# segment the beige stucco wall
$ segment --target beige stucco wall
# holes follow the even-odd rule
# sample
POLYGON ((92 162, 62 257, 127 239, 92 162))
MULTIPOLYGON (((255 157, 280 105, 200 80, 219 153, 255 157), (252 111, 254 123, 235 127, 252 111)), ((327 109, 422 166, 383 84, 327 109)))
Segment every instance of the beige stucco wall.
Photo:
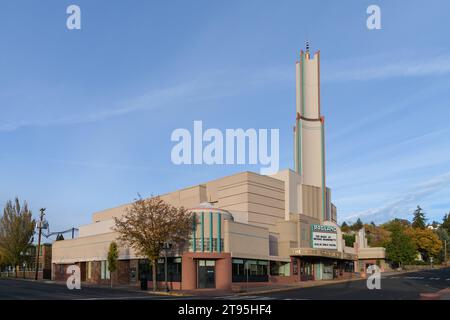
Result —
POLYGON ((358 259, 384 259, 385 257, 385 248, 381 247, 375 247, 371 248, 359 248, 358 251, 358 259))
MULTIPOLYGON (((109 246, 112 241, 116 241, 117 233, 113 232, 98 235, 60 241, 54 241, 52 248, 52 263, 72 263, 80 261, 98 261, 107 259, 107 253, 109 249, 109 246)), ((132 249, 119 245, 119 259, 125 259, 136 258, 134 251, 132 249)))
POLYGON ((80 226, 79 229, 78 238, 83 237, 96 235, 106 233, 110 233, 114 231, 113 228, 115 224, 114 219, 107 219, 109 220, 104 220, 85 225, 80 226))
POLYGON ((276 179, 283 181, 284 185, 284 197, 285 209, 284 207, 285 215, 285 220, 289 220, 290 214, 297 214, 301 212, 302 204, 301 190, 302 178, 299 174, 289 169, 285 169, 287 170, 282 170, 271 176, 276 179))
MULTIPOLYGON (((264 227, 273 228, 277 222, 284 219, 285 211, 284 183, 278 179, 249 172, 244 172, 229 176, 199 185, 182 189, 177 191, 162 195, 162 199, 177 207, 183 206, 187 208, 197 207, 200 203, 208 201, 215 201, 215 206, 229 211, 233 213, 236 221, 264 227)), ((94 213, 92 218, 93 222, 108 220, 114 217, 119 217, 125 213, 127 208, 131 204, 126 204, 121 206, 94 213)))
POLYGON ((267 228, 260 227, 242 224, 229 221, 224 221, 225 237, 224 242, 225 246, 225 252, 230 252, 233 257, 242 257, 258 259, 268 259, 269 253, 269 232, 267 228))
POLYGON ((287 258, 289 257, 290 248, 298 247, 298 221, 284 221, 277 224, 278 234, 279 234, 278 241, 278 253, 280 257, 287 258))

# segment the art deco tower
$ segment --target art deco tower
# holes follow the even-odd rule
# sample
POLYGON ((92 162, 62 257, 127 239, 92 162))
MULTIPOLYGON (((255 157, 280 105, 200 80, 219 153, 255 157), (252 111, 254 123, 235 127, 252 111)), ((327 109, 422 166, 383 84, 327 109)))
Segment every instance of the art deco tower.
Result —
POLYGON ((327 204, 326 193, 327 193, 325 179, 325 151, 324 128, 324 117, 321 116, 320 107, 320 51, 316 52, 311 58, 308 44, 306 44, 306 52, 301 51, 300 57, 300 61, 296 62, 296 124, 294 129, 295 153, 295 171, 302 176, 302 183, 320 188, 321 190, 322 213, 324 218, 326 217, 326 208, 327 204))

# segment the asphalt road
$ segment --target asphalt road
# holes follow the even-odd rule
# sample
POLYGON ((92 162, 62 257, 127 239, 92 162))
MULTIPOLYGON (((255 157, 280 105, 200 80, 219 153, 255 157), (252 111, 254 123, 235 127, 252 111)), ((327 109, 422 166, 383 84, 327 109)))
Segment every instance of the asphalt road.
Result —
MULTIPOLYGON (((219 297, 204 297, 208 299, 257 300, 271 300, 275 299, 288 300, 315 300, 328 299, 335 300, 386 299, 390 300, 403 299, 419 299, 420 293, 431 292, 436 292, 442 289, 450 287, 450 268, 425 271, 394 275, 383 275, 381 281, 381 290, 368 290, 366 284, 366 280, 360 280, 336 284, 263 294, 256 294, 245 296, 236 296, 230 295, 219 297)), ((64 284, 47 283, 9 279, 0 279, 0 299, 49 299, 66 300, 70 299, 95 300, 115 299, 120 300, 136 300, 155 299, 159 300, 186 299, 198 299, 202 297, 179 297, 154 295, 150 292, 144 292, 137 290, 131 290, 101 287, 84 286, 81 290, 68 290, 64 284)))
POLYGON ((120 300, 151 299, 158 299, 171 298, 168 296, 155 296, 148 292, 127 290, 113 288, 84 286, 79 290, 69 290, 65 284, 39 282, 10 279, 0 279, 0 299, 17 300, 15 299, 34 300, 75 300, 79 299, 84 300, 93 300, 116 299, 120 300))
POLYGON ((414 300, 420 298, 420 293, 433 293, 446 288, 450 288, 450 268, 446 268, 409 273, 386 275, 382 275, 381 280, 381 289, 368 290, 365 280, 361 280, 323 286, 298 289, 274 293, 244 297, 239 298, 256 299, 283 299, 332 300, 414 300))

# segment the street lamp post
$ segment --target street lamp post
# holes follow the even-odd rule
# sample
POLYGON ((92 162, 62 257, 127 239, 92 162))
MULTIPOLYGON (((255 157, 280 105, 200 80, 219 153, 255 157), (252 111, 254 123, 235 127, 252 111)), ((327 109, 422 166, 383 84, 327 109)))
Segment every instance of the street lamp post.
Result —
MULTIPOLYGON (((23 269, 24 267, 24 263, 25 265, 24 258, 24 252, 21 251, 20 254, 22 263, 22 267, 23 269)), ((25 278, 25 273, 24 268, 23 271, 23 278, 25 278)), ((16 272, 16 276, 17 278, 17 274, 16 272)))
POLYGON ((38 280, 39 261, 40 248, 42 231, 43 225, 43 220, 45 213, 46 208, 41 208, 40 211, 40 219, 38 227, 39 231, 38 238, 38 244, 36 252, 36 257, 35 276, 35 280, 38 280))

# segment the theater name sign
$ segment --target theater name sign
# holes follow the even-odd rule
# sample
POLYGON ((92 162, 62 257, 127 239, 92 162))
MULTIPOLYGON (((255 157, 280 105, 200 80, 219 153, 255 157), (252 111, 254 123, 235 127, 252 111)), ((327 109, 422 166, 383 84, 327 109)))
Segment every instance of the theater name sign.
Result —
POLYGON ((329 226, 313 224, 311 226, 311 248, 337 250, 337 231, 335 226, 329 226))

